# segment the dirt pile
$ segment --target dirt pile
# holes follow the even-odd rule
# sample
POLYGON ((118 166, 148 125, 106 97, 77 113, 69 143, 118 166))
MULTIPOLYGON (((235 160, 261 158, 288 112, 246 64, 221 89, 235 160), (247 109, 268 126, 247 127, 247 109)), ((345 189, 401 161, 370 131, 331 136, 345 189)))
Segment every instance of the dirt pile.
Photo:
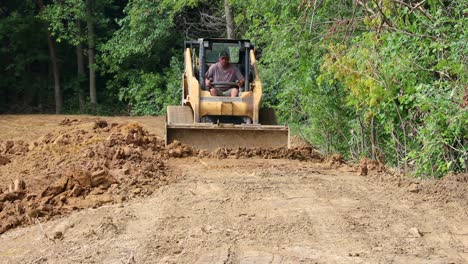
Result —
POLYGON ((203 158, 215 158, 219 159, 234 158, 234 159, 249 158, 276 159, 286 159, 306 161, 315 161, 319 162, 323 161, 323 156, 313 148, 309 146, 305 146, 288 149, 284 148, 219 148, 212 152, 208 152, 203 150, 198 150, 177 141, 175 141, 167 146, 165 154, 169 157, 177 157, 175 158, 193 156, 203 158))
POLYGON ((396 186, 410 193, 421 196, 421 200, 426 201, 437 201, 446 203, 451 202, 455 202, 459 203, 463 206, 468 207, 468 174, 449 174, 441 179, 433 178, 426 179, 422 178, 415 178, 410 176, 406 176, 398 172, 390 172, 390 170, 386 168, 382 169, 382 165, 369 167, 375 172, 380 172, 378 173, 373 173, 369 175, 374 181, 379 181, 396 186))
POLYGON ((426 197, 430 197, 443 202, 458 201, 465 205, 468 209, 468 173, 462 174, 450 174, 441 179, 433 179, 419 182, 418 187, 411 187, 414 192, 419 192, 426 197))
POLYGON ((4 164, 0 168, 1 181, 0 190, 0 234, 13 227, 34 222, 38 219, 47 219, 76 209, 99 206, 103 204, 123 201, 132 197, 150 194, 155 188, 172 180, 173 176, 163 161, 167 155, 164 146, 164 141, 146 131, 139 124, 109 124, 101 119, 93 123, 82 124, 77 120, 65 120, 61 121, 59 129, 28 143, 23 141, 0 141, 0 161, 4 164))
POLYGON ((321 154, 311 147, 298 147, 290 149, 284 148, 251 148, 253 149, 245 148, 220 148, 207 155, 210 157, 222 159, 227 158, 254 158, 254 157, 266 159, 287 159, 305 161, 316 161, 320 162, 324 160, 321 154))
MULTIPOLYGON (((362 158, 358 165, 354 166, 357 175, 370 177, 374 181, 379 181, 396 186, 416 195, 420 195, 422 200, 438 201, 446 203, 449 202, 456 202, 468 207, 468 174, 449 174, 441 179, 431 178, 416 178, 413 176, 406 175, 401 171, 395 168, 391 168, 378 161, 365 158, 362 158)), ((329 163, 333 158, 328 157, 327 159, 329 163)))
POLYGON ((328 167, 336 169, 346 165, 353 171, 359 176, 366 176, 374 181, 378 181, 399 187, 408 192, 421 196, 421 200, 425 200, 444 202, 457 202, 464 206, 468 207, 468 174, 449 174, 441 179, 431 178, 415 178, 414 176, 406 175, 397 168, 386 167, 382 162, 365 158, 360 159, 359 164, 347 164, 339 153, 325 157, 324 162, 328 167))
POLYGON ((154 135, 150 134, 140 125, 135 123, 125 124, 111 123, 98 119, 92 120, 67 119, 61 120, 55 129, 41 137, 33 138, 28 142, 23 139, 0 141, 0 233, 20 225, 33 223, 44 220, 79 209, 99 206, 104 204, 121 202, 133 197, 151 194, 159 186, 174 180, 175 174, 168 169, 165 162, 168 158, 198 157, 223 159, 232 158, 291 159, 305 161, 322 161, 323 157, 309 145, 291 149, 281 148, 262 149, 258 148, 221 148, 211 153, 195 149, 176 141, 165 148, 165 142, 154 135))

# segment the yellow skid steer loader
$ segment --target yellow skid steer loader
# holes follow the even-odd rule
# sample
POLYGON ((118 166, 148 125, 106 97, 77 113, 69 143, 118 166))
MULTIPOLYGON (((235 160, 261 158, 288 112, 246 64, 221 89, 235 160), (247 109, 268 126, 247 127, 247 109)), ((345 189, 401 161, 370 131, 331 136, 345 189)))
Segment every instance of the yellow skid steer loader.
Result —
MULTIPOLYGON (((258 147, 266 148, 275 147, 289 147, 289 130, 287 126, 277 125, 275 115, 272 109, 262 107, 262 83, 259 77, 253 45, 247 40, 217 39, 200 39, 185 42, 184 60, 185 68, 182 78, 182 104, 178 106, 168 106, 166 120, 166 144, 170 144, 175 140, 199 149, 213 150, 222 147, 232 148, 237 147, 253 148, 258 147), (218 55, 222 52, 228 52, 230 59, 230 64, 234 64, 238 68, 245 78, 244 86, 239 89, 238 97, 220 96, 212 96, 205 82, 205 74, 209 67, 218 61, 218 55)), ((237 87, 237 82, 211 82, 212 87, 220 86, 224 87, 228 86, 237 87)))

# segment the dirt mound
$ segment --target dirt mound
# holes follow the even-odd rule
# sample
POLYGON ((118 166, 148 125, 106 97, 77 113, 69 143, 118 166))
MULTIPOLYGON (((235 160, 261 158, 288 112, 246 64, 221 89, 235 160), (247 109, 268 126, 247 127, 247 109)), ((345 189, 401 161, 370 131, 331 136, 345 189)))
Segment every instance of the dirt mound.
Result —
POLYGON ((323 156, 313 148, 308 146, 306 147, 298 147, 289 149, 285 148, 219 148, 212 152, 209 152, 202 150, 195 149, 190 146, 177 141, 175 141, 166 147, 165 155, 171 157, 182 158, 192 156, 222 159, 231 158, 239 159, 242 158, 252 158, 275 159, 286 159, 306 161, 323 161, 323 156))
POLYGON ((36 218, 47 219, 76 209, 99 206, 103 204, 119 202, 132 197, 150 194, 155 188, 172 180, 171 174, 164 162, 165 152, 164 141, 150 134, 137 124, 109 124, 102 120, 97 120, 93 123, 82 124, 77 120, 65 120, 61 121, 59 129, 28 143, 23 141, 0 141, 0 166, 1 182, 9 187, 0 187, 0 234, 13 227, 24 224, 34 223, 36 218), (6 190, 2 195, 1 189, 6 190))
POLYGON ((456 202, 464 206, 468 207, 468 174, 450 174, 440 179, 430 178, 432 179, 416 178, 403 175, 397 172, 392 173, 388 170, 385 170, 384 173, 378 173, 370 175, 374 180, 383 182, 397 186, 410 193, 420 195, 422 200, 438 201, 446 203, 451 202, 456 202))
POLYGON ((368 176, 374 180, 384 182, 402 188, 408 192, 421 195, 423 200, 427 200, 445 202, 458 202, 468 207, 468 174, 449 174, 441 179, 429 178, 415 178, 411 176, 405 175, 399 170, 390 168, 378 161, 365 158, 362 158, 358 165, 354 166, 354 169, 359 176, 368 176))
POLYGON ((266 159, 286 159, 306 161, 323 161, 323 156, 311 147, 298 147, 296 148, 289 149, 285 148, 220 148, 216 150, 208 155, 210 157, 222 159, 227 158, 254 158, 254 157, 266 159))
POLYGON ((299 147, 297 148, 304 147, 312 147, 312 145, 306 141, 301 137, 297 135, 291 135, 290 138, 290 143, 292 147, 299 147))
POLYGON ((33 223, 79 209, 99 206, 104 204, 120 202, 136 196, 151 194, 155 188, 173 180, 174 174, 167 168, 165 160, 169 158, 202 157, 223 159, 236 158, 290 159, 305 161, 322 161, 323 157, 309 145, 291 149, 281 148, 262 149, 258 148, 221 148, 211 153, 198 150, 176 141, 166 147, 164 141, 154 135, 148 133, 140 124, 134 123, 118 124, 99 119, 92 121, 88 119, 70 119, 66 118, 58 123, 50 132, 29 142, 22 140, 12 140, 0 141, 0 213, 0 234, 16 226, 33 223))
POLYGON ((463 203, 468 207, 468 173, 462 174, 450 174, 441 179, 434 179, 430 180, 422 181, 417 188, 412 188, 414 191, 422 193, 426 197, 430 197, 440 201, 448 202, 453 201, 459 201, 463 203))

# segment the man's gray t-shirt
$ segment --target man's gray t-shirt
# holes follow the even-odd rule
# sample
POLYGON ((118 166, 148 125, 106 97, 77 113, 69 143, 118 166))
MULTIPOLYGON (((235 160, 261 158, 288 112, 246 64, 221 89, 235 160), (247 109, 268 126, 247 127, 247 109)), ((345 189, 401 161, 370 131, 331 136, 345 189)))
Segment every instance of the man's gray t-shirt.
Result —
MULTIPOLYGON (((244 79, 244 77, 236 66, 230 63, 226 69, 224 69, 219 61, 218 63, 213 64, 205 74, 205 78, 209 79, 213 79, 213 82, 233 82, 237 80, 239 81, 244 79)), ((231 87, 227 87, 225 88, 229 88, 231 87)))

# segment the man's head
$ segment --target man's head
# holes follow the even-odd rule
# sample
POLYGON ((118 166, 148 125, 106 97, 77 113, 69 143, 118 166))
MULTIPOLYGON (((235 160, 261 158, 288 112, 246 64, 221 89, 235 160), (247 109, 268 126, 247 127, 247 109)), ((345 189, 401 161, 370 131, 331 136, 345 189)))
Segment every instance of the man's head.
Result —
POLYGON ((226 51, 221 51, 219 55, 219 62, 220 62, 222 67, 227 67, 229 63, 229 53, 226 51))

